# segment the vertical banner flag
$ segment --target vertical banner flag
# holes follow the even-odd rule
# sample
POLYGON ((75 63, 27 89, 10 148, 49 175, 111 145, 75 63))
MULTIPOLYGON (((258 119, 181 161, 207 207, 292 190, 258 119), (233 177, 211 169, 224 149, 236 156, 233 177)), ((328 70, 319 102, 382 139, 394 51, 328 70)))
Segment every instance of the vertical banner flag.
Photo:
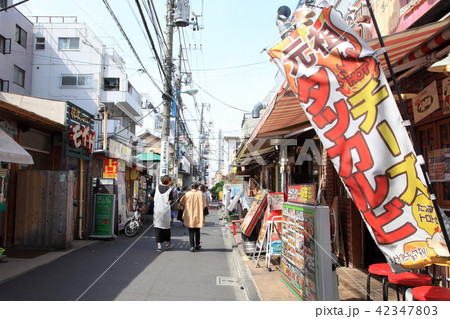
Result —
MULTIPOLYGON (((387 81, 375 53, 343 20, 333 7, 321 8, 316 21, 308 26, 301 24, 279 43, 269 50, 269 54, 280 67, 327 151, 340 177, 360 212, 372 236, 396 273, 408 269, 417 269, 433 263, 450 265, 450 254, 442 232, 446 229, 439 223, 419 162, 421 157, 417 157, 387 81)), ((298 17, 298 11, 293 15, 298 17)))

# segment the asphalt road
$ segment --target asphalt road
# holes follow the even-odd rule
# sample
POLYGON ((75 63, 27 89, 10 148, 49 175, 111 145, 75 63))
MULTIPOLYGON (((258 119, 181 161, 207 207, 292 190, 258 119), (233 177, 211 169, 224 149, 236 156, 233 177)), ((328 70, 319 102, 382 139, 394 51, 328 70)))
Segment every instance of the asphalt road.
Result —
POLYGON ((121 232, 116 240, 96 240, 94 244, 81 248, 17 277, 0 284, 0 301, 110 301, 122 300, 133 301, 220 301, 257 300, 254 284, 240 262, 230 237, 219 219, 216 213, 213 209, 200 233, 202 249, 193 253, 188 251, 189 247, 188 229, 176 220, 172 227, 172 250, 157 253, 153 227, 148 222, 142 231, 132 238, 128 238, 121 232))

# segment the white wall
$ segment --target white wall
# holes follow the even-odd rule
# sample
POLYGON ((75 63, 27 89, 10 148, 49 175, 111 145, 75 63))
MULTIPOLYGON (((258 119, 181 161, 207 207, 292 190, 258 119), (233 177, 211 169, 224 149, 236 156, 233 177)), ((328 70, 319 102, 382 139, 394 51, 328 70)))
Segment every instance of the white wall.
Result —
MULTIPOLYGON (((31 68, 32 60, 33 38, 33 26, 31 22, 17 10, 14 7, 5 11, 0 11, 0 35, 11 40, 11 54, 4 54, 0 53, 0 79, 9 81, 9 92, 12 93, 27 95, 31 95, 31 68), (25 85, 22 87, 14 83, 14 65, 16 65, 25 71, 25 85), (26 48, 23 47, 15 41, 16 25, 20 26, 27 34, 27 39, 26 48)), ((12 5, 12 1, 8 1, 8 5, 12 5)))
POLYGON ((55 23, 51 24, 35 24, 34 33, 34 37, 45 37, 45 50, 35 50, 33 58, 33 83, 32 92, 33 96, 59 100, 68 100, 81 107, 92 114, 97 113, 97 107, 99 98, 103 44, 82 24, 68 23, 55 23), (91 75, 93 80, 91 84, 83 87, 63 88, 61 85, 61 75, 91 75), (58 37, 77 37, 80 39, 79 46, 79 50, 58 50, 58 37))

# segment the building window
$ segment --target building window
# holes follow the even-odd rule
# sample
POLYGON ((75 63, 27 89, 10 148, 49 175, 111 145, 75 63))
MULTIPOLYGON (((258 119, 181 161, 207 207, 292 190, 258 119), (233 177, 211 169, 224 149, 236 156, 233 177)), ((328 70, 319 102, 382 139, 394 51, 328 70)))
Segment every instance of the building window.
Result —
POLYGON ((104 90, 107 91, 119 91, 120 83, 120 79, 118 78, 104 78, 104 90))
POLYGON ((0 35, 0 53, 5 54, 10 54, 11 52, 11 39, 7 38, 4 38, 4 37, 0 35))
POLYGON ((81 87, 86 88, 93 87, 93 76, 91 75, 62 75, 61 78, 61 86, 66 87, 70 86, 71 87, 81 87))
POLYGON ((9 81, 0 79, 0 91, 5 92, 9 92, 9 81))
POLYGON ((15 64, 14 69, 14 78, 13 82, 18 85, 22 87, 24 87, 25 77, 25 71, 17 66, 15 64))
POLYGON ((72 38, 66 37, 68 38, 58 38, 58 49, 61 50, 79 50, 79 38, 72 38))
POLYGON ((27 32, 23 30, 20 26, 16 25, 15 41, 19 44, 24 48, 26 48, 27 36, 27 32))
POLYGON ((45 48, 45 37, 36 37, 36 41, 35 48, 37 50, 44 50, 45 48))
POLYGON ((7 7, 7 0, 0 0, 0 8, 4 8, 7 7))

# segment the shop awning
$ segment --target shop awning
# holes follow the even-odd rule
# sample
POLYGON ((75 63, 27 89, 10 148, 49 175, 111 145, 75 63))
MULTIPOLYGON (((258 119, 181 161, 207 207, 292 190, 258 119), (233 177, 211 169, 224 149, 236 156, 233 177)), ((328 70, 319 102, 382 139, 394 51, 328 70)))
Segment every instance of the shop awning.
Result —
POLYGON ((249 142, 253 142, 255 139, 268 138, 281 138, 311 126, 309 121, 293 91, 289 89, 281 89, 271 102, 249 139, 249 142))
POLYGON ((160 156, 161 155, 150 152, 146 152, 138 155, 138 158, 143 161, 150 161, 159 162, 160 160, 160 156))
POLYGON ((28 152, 6 133, 0 128, 0 162, 6 162, 22 164, 34 164, 33 158, 28 152))
MULTIPOLYGON (((446 20, 411 29, 383 37, 383 41, 390 61, 392 66, 404 64, 417 59, 426 55, 442 45, 448 43, 450 36, 450 19, 446 19, 446 20)), ((367 42, 372 49, 377 50, 381 48, 378 37, 367 42)), ((388 70, 387 64, 384 55, 379 55, 379 57, 383 70, 388 70)))
POLYGON ((256 140, 252 142, 249 141, 243 144, 236 157, 236 166, 244 165, 248 165, 257 163, 260 165, 268 165, 265 161, 265 156, 269 153, 275 150, 275 144, 272 144, 270 139, 263 139, 261 140, 256 140))

